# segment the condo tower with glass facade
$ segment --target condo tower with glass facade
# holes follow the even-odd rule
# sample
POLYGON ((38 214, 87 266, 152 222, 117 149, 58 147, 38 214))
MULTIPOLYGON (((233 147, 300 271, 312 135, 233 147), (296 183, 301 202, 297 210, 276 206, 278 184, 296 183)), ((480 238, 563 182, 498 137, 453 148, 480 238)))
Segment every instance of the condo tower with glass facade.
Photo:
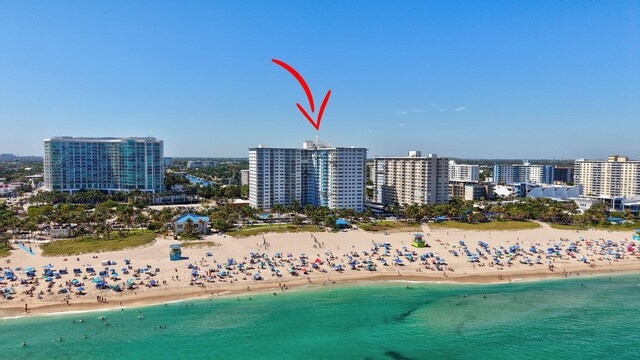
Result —
POLYGON ((73 193, 82 190, 98 190, 110 192, 123 191, 138 191, 157 193, 164 190, 164 164, 163 141, 152 137, 105 138, 69 137, 54 137, 44 140, 44 177, 46 189, 73 193))

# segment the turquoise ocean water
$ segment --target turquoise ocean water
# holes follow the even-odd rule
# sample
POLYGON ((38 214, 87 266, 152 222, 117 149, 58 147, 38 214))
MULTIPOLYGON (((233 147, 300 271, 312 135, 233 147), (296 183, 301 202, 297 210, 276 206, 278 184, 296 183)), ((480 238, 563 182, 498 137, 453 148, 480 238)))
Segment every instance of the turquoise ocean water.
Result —
POLYGON ((294 290, 275 296, 271 293, 255 294, 232 297, 182 302, 134 309, 0 320, 0 358, 7 359, 377 359, 559 359, 640 358, 640 274, 610 277, 605 276, 498 285, 464 285, 378 282, 294 290), (105 326, 99 316, 105 316, 110 326, 105 326), (72 322, 83 318, 85 323, 72 322))

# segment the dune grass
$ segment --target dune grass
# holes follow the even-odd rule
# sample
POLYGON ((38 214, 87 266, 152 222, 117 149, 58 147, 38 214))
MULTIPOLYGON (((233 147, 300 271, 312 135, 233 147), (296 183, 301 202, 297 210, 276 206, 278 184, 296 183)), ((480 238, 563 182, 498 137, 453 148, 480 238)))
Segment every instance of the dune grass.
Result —
POLYGON ((380 221, 371 224, 365 223, 358 224, 358 227, 363 230, 371 232, 383 232, 387 231, 392 232, 405 232, 420 231, 422 226, 418 223, 401 221, 385 220, 384 221, 380 221))
POLYGON ((429 227, 432 229, 448 229, 471 230, 488 231, 495 230, 493 231, 508 230, 520 230, 535 229, 540 227, 539 223, 524 221, 494 221, 482 223, 470 223, 454 221, 444 221, 446 222, 434 223, 429 223, 429 227))
POLYGON ((193 247, 193 248, 212 247, 220 246, 221 245, 212 241, 200 241, 194 240, 196 241, 184 241, 179 244, 184 248, 193 247))
POLYGON ((251 236, 268 233, 284 233, 307 232, 324 232, 324 228, 316 225, 306 225, 280 224, 275 225, 260 225, 240 228, 240 229, 227 232, 226 234, 235 237, 244 237, 251 236))
POLYGON ((631 232, 640 225, 637 224, 632 224, 614 225, 602 226, 604 225, 588 226, 573 224, 565 224, 547 223, 552 228, 560 230, 587 230, 592 229, 610 231, 627 231, 631 232))
POLYGON ((116 234, 110 239, 97 239, 91 236, 79 238, 56 240, 41 246, 43 256, 62 256, 111 251, 117 251, 129 248, 134 248, 149 245, 155 242, 156 234, 150 231, 132 231, 127 235, 122 236, 116 234))

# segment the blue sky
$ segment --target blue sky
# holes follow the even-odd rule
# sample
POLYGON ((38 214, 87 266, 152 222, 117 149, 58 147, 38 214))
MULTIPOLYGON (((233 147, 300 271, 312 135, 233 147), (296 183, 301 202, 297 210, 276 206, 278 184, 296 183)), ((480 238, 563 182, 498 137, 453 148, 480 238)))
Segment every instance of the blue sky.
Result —
POLYGON ((316 136, 337 146, 365 146, 370 156, 403 154, 409 149, 455 157, 490 158, 602 158, 613 152, 640 159, 640 1, 315 1, 311 2, 231 1, 42 2, 0 1, 0 153, 42 154, 42 139, 57 135, 84 136, 154 136, 164 140, 166 156, 247 156, 247 148, 258 145, 295 147, 316 136), (304 92, 292 76, 270 61, 275 57, 295 67, 308 82, 318 107, 326 90, 333 90, 318 132, 298 112, 296 101, 308 108, 304 92))

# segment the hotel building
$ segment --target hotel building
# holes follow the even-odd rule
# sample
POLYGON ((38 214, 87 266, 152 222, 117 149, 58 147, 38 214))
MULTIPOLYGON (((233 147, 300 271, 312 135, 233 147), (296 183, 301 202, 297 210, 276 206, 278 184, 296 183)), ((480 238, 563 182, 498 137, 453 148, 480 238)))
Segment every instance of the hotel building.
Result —
POLYGON ((163 141, 151 137, 139 138, 134 137, 126 138, 91 138, 55 137, 44 141, 44 177, 45 189, 69 192, 74 192, 82 190, 98 190, 111 192, 140 190, 155 193, 164 191, 164 170, 163 141))
POLYGON ((438 158, 436 154, 431 154, 427 157, 422 157, 420 151, 410 151, 408 157, 378 157, 374 159, 374 168, 376 173, 374 181, 374 197, 376 202, 382 204, 431 204, 444 203, 448 201, 449 158, 438 158))

